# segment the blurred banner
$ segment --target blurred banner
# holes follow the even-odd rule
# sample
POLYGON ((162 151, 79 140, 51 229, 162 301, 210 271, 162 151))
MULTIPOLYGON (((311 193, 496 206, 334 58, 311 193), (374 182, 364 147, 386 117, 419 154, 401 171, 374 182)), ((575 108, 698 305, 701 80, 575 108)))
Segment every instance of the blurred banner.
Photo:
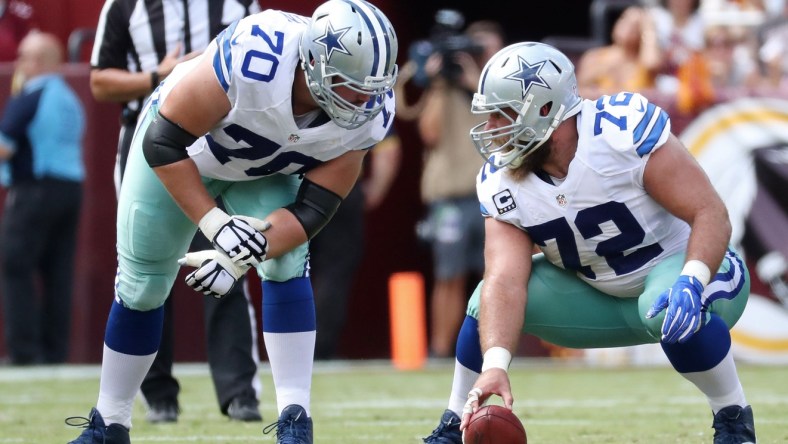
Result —
POLYGON ((732 331, 734 356, 743 361, 766 363, 788 363, 788 259, 788 156, 788 101, 783 99, 757 98, 744 98, 714 106, 702 113, 687 126, 680 138, 697 159, 726 203, 733 227, 732 242, 744 255, 749 266, 752 282, 752 295, 743 316, 732 331))

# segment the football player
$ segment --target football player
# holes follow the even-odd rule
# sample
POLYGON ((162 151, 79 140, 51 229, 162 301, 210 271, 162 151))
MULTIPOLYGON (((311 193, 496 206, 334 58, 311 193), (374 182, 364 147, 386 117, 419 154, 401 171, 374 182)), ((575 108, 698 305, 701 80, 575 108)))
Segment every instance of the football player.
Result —
POLYGON ((484 278, 472 296, 458 341, 453 387, 448 406, 437 429, 423 441, 435 444, 460 444, 471 414, 493 394, 501 396, 505 406, 512 407, 513 397, 507 371, 521 333, 530 333, 557 345, 574 348, 614 347, 659 342, 673 367, 705 395, 713 413, 714 443, 755 443, 754 422, 733 362, 729 329, 742 314, 749 294, 748 272, 741 257, 729 246, 731 229, 726 208, 701 168, 671 131, 669 115, 638 93, 624 92, 587 101, 578 97, 574 68, 568 57, 551 46, 525 41, 500 50, 486 65, 472 103, 473 112, 486 115, 488 119, 471 130, 471 138, 486 161, 476 180, 486 230, 484 278))
POLYGON ((179 65, 155 91, 144 108, 133 141, 118 205, 117 234, 118 267, 114 299, 106 328, 98 403, 87 418, 86 429, 72 444, 129 443, 133 400, 157 351, 162 325, 162 306, 179 270, 179 263, 197 268, 187 276, 187 284, 205 294, 222 297, 250 267, 255 267, 263 282, 263 332, 276 390, 279 419, 274 426, 278 443, 304 444, 313 442, 310 395, 315 337, 315 311, 307 264, 307 241, 326 224, 357 179, 366 150, 382 139, 392 124, 395 100, 391 90, 397 75, 397 38, 390 22, 379 9, 363 0, 329 0, 318 7, 311 18, 271 9, 234 22, 215 39, 201 57, 179 65), (216 249, 185 255, 198 226, 216 249), (216 208, 215 196, 222 196, 228 213, 216 208))

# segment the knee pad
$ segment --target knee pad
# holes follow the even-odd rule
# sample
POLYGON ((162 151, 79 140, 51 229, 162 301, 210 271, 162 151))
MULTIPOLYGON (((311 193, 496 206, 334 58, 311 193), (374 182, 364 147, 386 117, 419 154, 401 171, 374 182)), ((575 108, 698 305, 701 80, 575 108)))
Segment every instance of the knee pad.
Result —
POLYGON ((293 250, 275 259, 266 260, 257 267, 258 274, 262 279, 277 282, 285 282, 295 278, 305 277, 307 268, 307 259, 308 244, 304 243, 293 250))
POLYGON ((147 311, 155 309, 163 305, 171 289, 175 279, 163 274, 151 274, 147 275, 139 274, 132 276, 119 272, 117 276, 115 295, 122 300, 125 306, 133 310, 142 311, 147 311))

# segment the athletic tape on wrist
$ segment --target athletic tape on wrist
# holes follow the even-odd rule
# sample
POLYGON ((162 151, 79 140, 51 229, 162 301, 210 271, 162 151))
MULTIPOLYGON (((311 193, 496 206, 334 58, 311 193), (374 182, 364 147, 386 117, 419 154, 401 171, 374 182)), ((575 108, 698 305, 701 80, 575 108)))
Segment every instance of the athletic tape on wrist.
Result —
POLYGON ((709 268, 706 264, 699 260, 689 260, 684 266, 681 272, 681 275, 691 276, 698 280, 702 284, 704 288, 708 285, 711 277, 711 273, 709 268))
POLYGON ((490 347, 484 354, 482 372, 483 372, 491 368, 500 368, 507 372, 512 359, 511 353, 506 349, 502 347, 490 347))
POLYGON ((209 241, 213 242, 214 238, 220 229, 229 221, 230 217, 229 215, 217 207, 214 207, 202 217, 198 224, 200 229, 209 241))

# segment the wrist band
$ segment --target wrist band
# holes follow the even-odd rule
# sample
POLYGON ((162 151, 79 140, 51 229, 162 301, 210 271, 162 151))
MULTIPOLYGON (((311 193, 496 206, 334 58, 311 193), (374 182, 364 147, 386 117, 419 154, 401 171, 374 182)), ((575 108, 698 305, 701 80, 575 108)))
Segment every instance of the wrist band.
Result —
POLYGON ((152 71, 150 72, 151 84, 151 89, 154 90, 156 89, 160 82, 160 77, 158 71, 152 71))
POLYGON ((197 225, 209 241, 213 242, 214 238, 219 231, 230 219, 229 215, 217 207, 214 207, 206 213, 201 219, 197 225))
POLYGON ((703 285, 704 289, 709 282, 711 277, 711 273, 709 267, 700 260, 689 260, 684 266, 681 272, 681 275, 691 276, 697 279, 697 280, 703 285))
POLYGON ((512 359, 511 353, 506 349, 502 347, 490 347, 484 354, 482 372, 483 372, 491 368, 500 368, 507 372, 512 359))

